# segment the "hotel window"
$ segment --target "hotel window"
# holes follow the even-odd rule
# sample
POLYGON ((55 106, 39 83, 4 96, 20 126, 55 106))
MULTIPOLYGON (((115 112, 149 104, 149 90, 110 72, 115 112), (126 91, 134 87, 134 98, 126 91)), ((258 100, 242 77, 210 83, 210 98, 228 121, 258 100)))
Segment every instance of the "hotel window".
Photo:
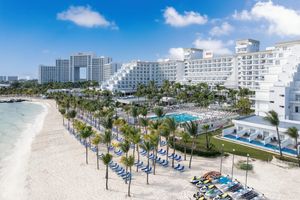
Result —
POLYGON ((299 107, 297 106, 295 106, 295 113, 299 113, 299 107))

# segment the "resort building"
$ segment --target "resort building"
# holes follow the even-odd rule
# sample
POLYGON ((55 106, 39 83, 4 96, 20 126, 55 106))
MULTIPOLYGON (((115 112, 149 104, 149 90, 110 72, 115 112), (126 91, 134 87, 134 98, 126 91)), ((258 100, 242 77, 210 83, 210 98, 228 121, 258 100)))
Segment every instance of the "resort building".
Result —
POLYGON ((300 45, 300 41, 291 41, 278 43, 273 47, 269 48, 265 51, 259 52, 242 53, 238 55, 239 70, 239 85, 255 91, 255 95, 251 98, 255 101, 255 112, 256 116, 252 116, 233 121, 235 125, 234 127, 223 131, 223 136, 256 145, 276 151, 278 151, 278 147, 277 143, 278 139, 276 130, 274 126, 264 120, 267 111, 273 110, 278 113, 279 118, 281 121, 279 127, 280 138, 282 142, 282 151, 288 154, 296 155, 295 145, 295 141, 285 133, 289 127, 297 127, 300 131, 300 45), (246 80, 242 79, 246 76, 246 80))
POLYGON ((121 63, 111 62, 110 63, 104 64, 103 71, 103 81, 105 81, 109 80, 110 77, 118 71, 121 67, 121 63))
POLYGON ((56 59, 56 66, 52 66, 40 65, 39 68, 39 83, 58 82, 75 82, 83 80, 91 81, 95 81, 99 83, 104 82, 104 65, 112 62, 112 57, 98 57, 94 54, 90 53, 75 53, 77 54, 71 55, 69 59, 56 59))
POLYGON ((183 78, 184 72, 184 65, 183 61, 170 61, 152 62, 134 61, 130 63, 123 64, 119 70, 108 80, 104 82, 101 86, 102 89, 107 89, 113 91, 118 91, 124 93, 130 93, 135 92, 139 84, 147 85, 150 81, 154 81, 156 85, 161 86, 164 80, 167 80, 177 82, 181 82, 183 78))

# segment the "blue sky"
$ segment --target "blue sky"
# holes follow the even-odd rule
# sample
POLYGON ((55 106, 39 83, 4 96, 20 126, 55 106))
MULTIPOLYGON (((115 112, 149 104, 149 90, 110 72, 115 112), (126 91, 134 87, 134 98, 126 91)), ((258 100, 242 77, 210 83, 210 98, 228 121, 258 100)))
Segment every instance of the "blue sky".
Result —
POLYGON ((275 42, 300 38, 300 0, 275 0, 271 1, 243 0, 151 0, 96 0, 92 1, 80 0, 75 1, 67 0, 0 0, 0 74, 6 75, 37 76, 38 64, 44 64, 53 65, 56 58, 64 58, 75 52, 94 52, 98 55, 112 56, 115 61, 126 62, 134 59, 153 60, 168 58, 180 58, 182 54, 181 47, 195 47, 213 50, 215 54, 228 54, 234 51, 234 40, 242 38, 251 38, 261 40, 261 49, 271 45, 275 42))

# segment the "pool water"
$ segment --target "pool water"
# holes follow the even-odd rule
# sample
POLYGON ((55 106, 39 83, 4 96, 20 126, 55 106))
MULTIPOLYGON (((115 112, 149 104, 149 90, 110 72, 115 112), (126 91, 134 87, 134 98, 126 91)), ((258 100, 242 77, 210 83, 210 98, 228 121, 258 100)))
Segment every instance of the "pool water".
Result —
MULTIPOLYGON (((174 118, 176 122, 180 123, 184 122, 197 120, 201 118, 185 113, 177 113, 175 114, 170 114, 163 116, 165 117, 159 118, 161 119, 170 118, 174 118)), ((155 120, 160 119, 157 117, 151 117, 148 119, 155 120)))
MULTIPOLYGON (((279 151, 279 147, 275 145, 271 144, 267 144, 265 145, 261 142, 256 140, 252 140, 250 143, 248 139, 240 137, 241 138, 237 138, 233 135, 226 135, 222 137, 228 138, 234 140, 240 141, 246 143, 252 144, 254 146, 258 146, 272 150, 279 151)), ((286 148, 282 148, 282 152, 285 153, 291 154, 293 155, 297 155, 297 151, 292 149, 286 148)))

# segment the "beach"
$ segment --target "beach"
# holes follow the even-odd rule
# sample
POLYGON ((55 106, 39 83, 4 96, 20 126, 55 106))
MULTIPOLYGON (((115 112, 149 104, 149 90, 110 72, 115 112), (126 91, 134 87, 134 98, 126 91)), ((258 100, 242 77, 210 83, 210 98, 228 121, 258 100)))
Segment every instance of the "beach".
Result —
MULTIPOLYGON (((105 190, 105 167, 100 161, 100 169, 97 171, 95 153, 89 152, 89 165, 85 164, 85 148, 70 134, 66 130, 62 124, 62 117, 57 110, 54 100, 37 100, 48 107, 48 112, 45 118, 43 127, 40 133, 36 135, 31 147, 31 153, 28 162, 26 181, 27 199, 34 200, 63 200, 85 199, 89 200, 110 199, 193 199, 192 196, 197 190, 195 186, 189 183, 190 179, 194 176, 198 176, 208 171, 213 170, 218 171, 220 168, 220 158, 212 158, 194 157, 192 167, 181 173, 170 168, 165 168, 157 166, 157 174, 149 176, 149 185, 146 184, 146 174, 142 172, 135 172, 135 167, 133 167, 133 177, 131 191, 133 197, 127 197, 127 186, 122 179, 109 169, 109 190, 105 190)), ((297 177, 300 177, 300 172, 299 168, 290 166, 274 159, 271 163, 260 161, 251 161, 254 167, 253 171, 249 172, 248 185, 255 188, 259 192, 264 193, 267 198, 276 200, 283 199, 296 200, 300 195, 299 187, 300 181, 297 177)), ((223 160, 223 173, 231 175, 231 167, 232 157, 230 156, 223 160)), ((245 180, 245 171, 234 168, 234 177, 243 183, 245 180)), ((243 157, 235 156, 235 161, 242 160, 246 160, 243 157)), ((119 162, 120 157, 114 156, 113 160, 119 162)), ((100 152, 105 151, 104 145, 101 145, 100 152)), ((181 163, 188 167, 188 160, 181 163)))

